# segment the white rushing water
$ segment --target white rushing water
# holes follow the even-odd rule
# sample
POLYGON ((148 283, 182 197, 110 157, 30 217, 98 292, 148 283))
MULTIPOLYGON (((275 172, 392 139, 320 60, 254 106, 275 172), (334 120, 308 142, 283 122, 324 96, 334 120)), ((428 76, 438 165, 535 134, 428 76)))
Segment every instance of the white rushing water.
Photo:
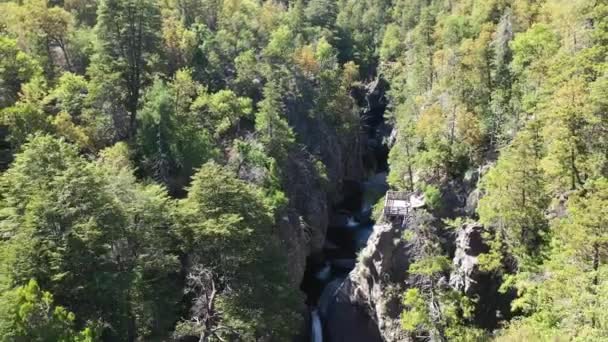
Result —
POLYGON ((315 276, 318 280, 326 282, 330 277, 331 275, 331 266, 330 264, 326 262, 323 268, 316 273, 315 276))
POLYGON ((311 332, 312 330, 311 338, 311 342, 323 342, 323 336, 321 320, 317 309, 315 309, 311 311, 311 332))
POLYGON ((347 221, 346 226, 350 228, 355 228, 359 226, 359 222, 356 221, 354 217, 350 216, 347 219, 347 221))

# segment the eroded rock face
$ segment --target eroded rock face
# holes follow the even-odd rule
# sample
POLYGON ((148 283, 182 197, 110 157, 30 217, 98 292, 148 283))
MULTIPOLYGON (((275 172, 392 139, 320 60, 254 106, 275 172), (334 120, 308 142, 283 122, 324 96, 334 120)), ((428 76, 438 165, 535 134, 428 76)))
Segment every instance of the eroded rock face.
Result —
POLYGON ((406 341, 407 337, 401 329, 399 319, 402 309, 400 295, 403 290, 402 286, 411 260, 408 245, 402 238, 403 231, 401 227, 388 224, 376 225, 366 247, 362 252, 356 267, 338 289, 325 317, 326 329, 329 340, 333 342, 344 341, 360 342, 389 341, 406 341))
POLYGON ((352 282, 346 281, 339 288, 326 312, 325 323, 325 332, 326 340, 333 342, 382 342, 382 338, 377 324, 369 316, 369 314, 365 307, 359 305, 353 302, 350 293, 357 290, 352 287, 356 287, 352 282))
MULTIPOLYGON (((358 134, 348 134, 340 133, 333 127, 323 120, 307 112, 306 105, 299 102, 294 103, 288 102, 288 122, 298 137, 299 149, 308 154, 314 155, 323 162, 326 169, 328 190, 331 202, 336 203, 339 199, 343 180, 361 181, 365 174, 364 166, 362 160, 366 150, 364 135, 358 134)), ((296 152, 290 155, 289 159, 298 158, 295 154, 300 154, 296 152)))
MULTIPOLYGON (((291 151, 286 172, 285 187, 291 210, 285 218, 281 233, 288 251, 290 274, 294 280, 307 272, 302 287, 308 295, 309 304, 315 305, 317 295, 315 286, 311 286, 312 290, 306 290, 311 268, 306 268, 306 256, 313 268, 326 257, 331 259, 331 267, 339 278, 344 277, 354 262, 354 240, 363 241, 370 229, 360 229, 361 234, 354 236, 354 232, 344 227, 353 228, 357 225, 372 225, 368 214, 361 214, 363 191, 362 182, 368 172, 387 171, 386 158, 389 149, 383 144, 383 137, 390 133, 390 127, 385 124, 383 116, 386 105, 384 94, 386 85, 378 79, 369 86, 353 89, 353 97, 357 100, 366 129, 348 134, 337 133, 336 128, 318 119, 321 115, 311 115, 308 108, 296 98, 286 102, 288 120, 298 138, 300 145, 297 150, 291 151), (327 181, 320 188, 310 175, 318 171, 318 161, 322 161, 327 181)), ((347 325, 336 331, 333 341, 381 341, 377 326, 363 310, 343 310, 332 304, 335 298, 349 298, 348 290, 342 291, 346 296, 334 296, 337 289, 342 288, 343 280, 335 280, 324 288, 318 305, 322 316, 330 316, 347 325), (353 325, 364 329, 360 333, 352 328, 353 325)), ((350 305, 350 299, 344 301, 344 305, 350 305)), ((387 189, 378 189, 381 193, 387 189)))
POLYGON ((327 192, 321 183, 312 162, 312 157, 303 151, 289 158, 286 184, 290 184, 286 190, 290 203, 290 208, 279 223, 279 233, 285 245, 288 256, 289 273, 294 286, 298 287, 302 279, 306 265, 306 258, 310 255, 321 250, 324 244, 329 218, 329 201, 327 192))
POLYGON ((475 323, 482 327, 494 329, 509 308, 509 295, 501 294, 498 290, 502 281, 497 275, 481 271, 479 267, 478 258, 480 254, 488 251, 488 246, 483 240, 483 226, 477 223, 465 223, 455 235, 441 228, 441 221, 423 209, 412 211, 403 228, 401 225, 377 224, 366 248, 362 251, 356 266, 338 289, 325 314, 326 330, 331 341, 385 341, 389 342, 409 341, 410 337, 401 329, 400 316, 404 308, 401 302, 401 296, 408 288, 421 286, 419 277, 407 274, 410 265, 424 255, 423 249, 425 244, 426 234, 433 234, 443 246, 455 246, 454 271, 441 280, 446 284, 441 286, 450 286, 472 298, 479 298, 475 312, 475 323), (405 238, 403 234, 405 230, 411 231, 405 238))
POLYGON ((488 329, 494 329, 498 327, 500 321, 510 315, 510 303, 514 296, 511 292, 503 293, 499 290, 503 280, 498 274, 481 270, 478 258, 480 254, 488 252, 489 248, 483 237, 484 226, 476 222, 464 224, 456 234, 455 245, 456 249, 453 261, 453 270, 450 276, 449 284, 454 289, 463 293, 468 297, 477 299, 474 315, 476 325, 488 329))
POLYGON ((284 242, 288 256, 289 273, 294 285, 299 286, 305 271, 307 257, 321 252, 325 243, 331 206, 343 200, 344 195, 345 181, 360 182, 364 176, 362 158, 365 148, 363 136, 340 134, 332 127, 323 121, 310 115, 298 101, 288 103, 288 120, 298 137, 299 146, 291 150, 286 166, 284 183, 286 195, 289 199, 289 211, 279 223, 280 234, 284 242), (325 175, 319 175, 318 160, 323 162, 325 175), (327 176, 326 181, 321 181, 321 176, 327 176))
POLYGON ((478 255, 488 251, 488 247, 482 239, 483 226, 478 223, 470 223, 464 225, 457 233, 455 243, 456 247, 455 254, 453 261, 453 265, 454 269, 450 277, 450 286, 455 289, 463 292, 469 296, 479 291, 479 279, 481 275, 479 270, 478 261, 478 255))

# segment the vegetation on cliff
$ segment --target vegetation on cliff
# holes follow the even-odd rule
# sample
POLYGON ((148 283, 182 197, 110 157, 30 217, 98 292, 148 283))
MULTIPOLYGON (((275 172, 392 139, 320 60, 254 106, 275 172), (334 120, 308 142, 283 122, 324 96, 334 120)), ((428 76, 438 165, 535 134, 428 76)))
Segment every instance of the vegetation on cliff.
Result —
MULTIPOLYGON (((608 47, 606 43, 608 4, 604 1, 397 1, 393 4, 381 44, 377 46, 381 73, 390 81, 392 113, 398 137, 390 156, 390 183, 398 189, 425 189, 429 184, 439 188, 447 195, 458 184, 483 169, 478 191, 481 196, 475 213, 469 215, 484 224, 490 251, 480 256, 480 267, 486 272, 498 274, 503 280, 503 291, 515 291, 510 323, 503 319, 499 340, 508 341, 533 340, 602 340, 608 336, 605 316, 598 312, 605 296, 606 248, 604 215, 608 207, 605 194, 608 165, 606 134, 608 127, 605 103, 608 47)), ((448 300, 427 318, 420 316, 413 289, 405 295, 404 326, 416 335, 416 330, 429 330, 442 338, 455 339, 444 331, 451 304, 448 300)), ((444 196, 446 206, 455 206, 444 196)), ((433 269, 433 262, 427 269, 430 277, 433 269)), ((466 321, 466 310, 459 315, 466 321)))
POLYGON ((602 309, 607 303, 608 211, 608 2, 604 0, 307 0, 285 1, 231 0, 26 0, 0 2, 0 341, 112 341, 157 340, 195 336, 210 340, 289 340, 299 328, 303 302, 289 273, 288 249, 278 227, 295 213, 305 228, 308 224, 298 209, 290 175, 295 164, 330 192, 339 178, 328 166, 327 148, 358 149, 362 128, 359 107, 362 82, 382 78, 389 85, 387 121, 394 127, 388 181, 393 189, 424 192, 432 214, 457 227, 456 216, 482 222, 489 251, 479 257, 481 270, 501 280, 503 291, 515 294, 509 315, 497 318, 496 332, 474 320, 477 301, 441 283, 450 270, 450 250, 436 231, 436 219, 418 230, 427 237, 423 256, 407 270, 423 284, 404 293, 403 328, 412 338, 526 340, 600 340, 608 338, 608 319, 602 309), (449 195, 475 178, 479 202, 471 212, 457 211, 449 195), (324 136, 337 137, 328 148, 324 136))
MULTIPOLYGON (((0 120, 3 155, 0 179, 0 304, 0 340, 74 341, 79 340, 150 340, 194 336, 206 339, 286 340, 298 331, 305 303, 288 271, 287 251, 278 230, 280 221, 295 209, 287 195, 286 172, 294 154, 306 149, 293 127, 302 118, 325 125, 325 129, 345 141, 356 140, 359 130, 358 110, 349 93, 358 80, 359 67, 339 57, 335 7, 325 8, 325 2, 293 3, 247 1, 159 1, 143 0, 61 1, 31 0, 0 3, 0 120)), ((319 172, 306 176, 326 183, 325 167, 320 157, 310 154, 301 162, 319 172)))

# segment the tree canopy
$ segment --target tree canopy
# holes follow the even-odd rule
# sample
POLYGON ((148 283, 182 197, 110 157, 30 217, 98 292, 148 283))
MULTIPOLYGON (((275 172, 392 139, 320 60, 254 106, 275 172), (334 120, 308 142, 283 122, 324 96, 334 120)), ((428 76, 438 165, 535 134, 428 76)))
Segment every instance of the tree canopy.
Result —
POLYGON ((403 282, 401 328, 414 340, 607 340, 606 302, 606 218, 608 178, 608 2, 604 0, 450 0, 314 0, 280 1, 228 0, 22 0, 0 2, 0 341, 149 341, 196 338, 201 340, 286 341, 298 333, 306 310, 299 287, 307 255, 321 251, 329 220, 350 181, 361 181, 386 161, 377 148, 389 148, 387 182, 390 189, 425 194, 426 204, 416 234, 421 252, 403 273, 417 280, 417 286, 403 282), (498 282, 510 297, 511 311, 489 328, 476 321, 482 301, 447 285, 456 234, 447 222, 481 222, 486 249, 478 257, 477 271, 498 282))

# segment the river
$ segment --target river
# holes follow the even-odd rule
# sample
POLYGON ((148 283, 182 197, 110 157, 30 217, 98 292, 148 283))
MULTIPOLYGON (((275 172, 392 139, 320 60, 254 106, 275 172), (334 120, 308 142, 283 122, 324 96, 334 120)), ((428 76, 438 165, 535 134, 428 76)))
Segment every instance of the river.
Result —
POLYGON ((373 206, 388 190, 386 179, 388 171, 388 148, 385 141, 390 131, 384 120, 384 112, 386 108, 386 101, 384 95, 384 89, 377 82, 364 98, 365 107, 361 114, 362 124, 367 140, 366 153, 363 157, 366 165, 368 177, 363 181, 344 180, 342 190, 342 196, 343 200, 332 208, 325 244, 322 253, 310 256, 307 261, 307 266, 301 288, 307 295, 307 303, 310 308, 310 340, 314 342, 328 341, 327 333, 324 329, 323 320, 336 291, 355 266, 358 254, 366 245, 368 239, 372 232, 375 223, 372 216, 373 206))

